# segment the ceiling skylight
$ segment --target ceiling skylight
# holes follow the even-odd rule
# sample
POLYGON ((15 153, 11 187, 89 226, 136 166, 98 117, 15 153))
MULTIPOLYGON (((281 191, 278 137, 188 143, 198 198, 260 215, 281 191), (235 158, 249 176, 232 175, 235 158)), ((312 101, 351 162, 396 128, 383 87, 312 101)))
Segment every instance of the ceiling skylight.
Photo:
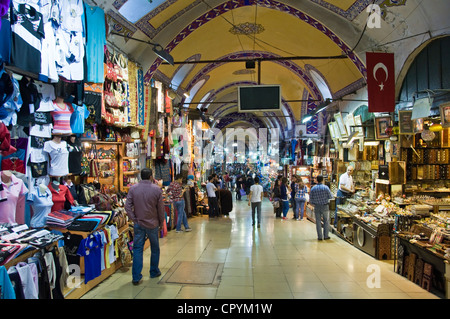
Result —
POLYGON ((122 6, 118 11, 122 16, 132 23, 136 23, 138 21, 148 13, 156 8, 166 1, 164 0, 151 0, 153 1, 145 0, 129 0, 122 5, 122 6))

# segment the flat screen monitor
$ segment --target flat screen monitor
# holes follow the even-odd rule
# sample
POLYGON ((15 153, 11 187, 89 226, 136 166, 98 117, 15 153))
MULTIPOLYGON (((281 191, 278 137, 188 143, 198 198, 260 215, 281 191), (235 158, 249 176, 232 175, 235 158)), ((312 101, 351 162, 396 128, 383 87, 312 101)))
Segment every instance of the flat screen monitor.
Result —
POLYGON ((280 85, 255 85, 253 86, 242 86, 238 87, 238 106, 239 112, 251 112, 262 111, 266 112, 271 111, 279 111, 281 108, 281 90, 280 85))

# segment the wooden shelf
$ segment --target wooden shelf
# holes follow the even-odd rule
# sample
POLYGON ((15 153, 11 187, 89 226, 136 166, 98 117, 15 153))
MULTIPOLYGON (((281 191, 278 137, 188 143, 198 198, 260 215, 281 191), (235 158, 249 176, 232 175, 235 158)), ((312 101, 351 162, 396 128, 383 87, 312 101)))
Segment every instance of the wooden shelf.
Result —
POLYGON ((136 170, 132 171, 125 171, 124 170, 123 175, 132 175, 140 173, 140 172, 139 170, 136 170))

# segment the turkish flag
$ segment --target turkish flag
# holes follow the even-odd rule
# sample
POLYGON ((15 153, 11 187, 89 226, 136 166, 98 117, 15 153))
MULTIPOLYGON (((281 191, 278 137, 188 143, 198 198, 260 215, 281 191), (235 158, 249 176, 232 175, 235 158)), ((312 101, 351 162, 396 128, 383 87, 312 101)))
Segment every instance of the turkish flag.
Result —
POLYGON ((368 104, 369 112, 395 112, 395 77, 394 54, 388 53, 376 53, 366 52, 367 77, 368 97, 368 104))

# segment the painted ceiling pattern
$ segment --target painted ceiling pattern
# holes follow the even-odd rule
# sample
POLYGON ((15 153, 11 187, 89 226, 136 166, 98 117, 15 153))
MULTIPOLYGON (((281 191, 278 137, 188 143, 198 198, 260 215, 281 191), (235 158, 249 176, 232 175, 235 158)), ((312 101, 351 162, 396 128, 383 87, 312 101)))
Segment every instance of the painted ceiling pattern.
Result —
MULTIPOLYGON (((176 61, 186 61, 186 57, 181 56, 178 47, 184 48, 190 37, 211 24, 210 22, 218 18, 228 17, 238 10, 252 7, 270 9, 297 19, 299 29, 310 30, 314 29, 328 39, 328 46, 331 52, 339 51, 348 56, 348 64, 342 64, 339 70, 348 70, 350 81, 339 83, 339 80, 328 78, 326 73, 322 75, 319 62, 301 62, 285 59, 272 61, 279 69, 296 77, 300 83, 298 95, 304 99, 300 109, 289 102, 290 97, 282 97, 284 116, 277 117, 275 113, 267 115, 265 120, 254 118, 247 114, 238 116, 236 103, 211 104, 210 114, 222 119, 217 125, 222 128, 232 123, 234 118, 253 125, 260 125, 287 128, 292 128, 298 123, 300 114, 314 109, 318 102, 323 99, 323 94, 311 76, 311 69, 323 76, 323 81, 331 88, 333 98, 338 98, 355 91, 364 86, 366 74, 365 64, 358 55, 353 52, 351 45, 344 42, 338 34, 327 26, 327 21, 321 21, 300 8, 317 7, 342 18, 350 24, 372 4, 373 0, 310 0, 299 3, 298 8, 288 4, 281 0, 229 0, 223 1, 201 0, 168 0, 164 1, 152 0, 155 4, 149 12, 143 12, 142 17, 133 23, 120 14, 119 10, 134 0, 115 0, 106 11, 109 25, 114 32, 130 37, 142 33, 150 40, 166 37, 164 49, 173 55, 176 61), (173 29, 175 24, 178 29, 169 39, 165 34, 168 29, 173 29), (222 120, 225 115, 230 116, 229 120, 222 120)), ((215 56, 216 61, 192 68, 181 88, 188 92, 202 82, 209 95, 203 105, 220 100, 221 94, 225 94, 232 88, 243 83, 256 83, 251 80, 237 81, 235 77, 224 84, 215 85, 211 73, 218 70, 231 60, 280 58, 280 53, 258 50, 236 50, 228 52, 224 43, 223 53, 215 56)), ((238 37, 266 35, 266 20, 260 21, 240 21, 233 25, 226 25, 227 32, 238 37)), ((158 57, 144 72, 144 78, 147 83, 154 77, 171 81, 181 66, 168 69, 158 57)), ((380 6, 383 19, 388 8, 406 5, 407 0, 374 0, 380 6)), ((255 70, 234 69, 229 73, 234 76, 255 76, 255 70)), ((201 60, 208 48, 199 46, 198 52, 190 52, 188 59, 201 60)), ((307 127, 309 133, 321 128, 321 123, 315 121, 307 127)), ((199 96, 194 100, 199 101, 203 96, 199 96)), ((314 30, 308 32, 314 35, 314 30)), ((206 97, 205 92, 201 94, 206 97)))

